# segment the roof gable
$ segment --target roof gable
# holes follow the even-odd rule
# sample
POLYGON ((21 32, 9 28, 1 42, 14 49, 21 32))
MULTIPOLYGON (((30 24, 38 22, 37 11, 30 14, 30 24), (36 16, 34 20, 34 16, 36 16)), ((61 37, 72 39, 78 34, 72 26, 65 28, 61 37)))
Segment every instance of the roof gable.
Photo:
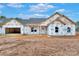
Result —
POLYGON ((14 19, 12 20, 11 20, 5 23, 4 25, 22 25, 20 22, 14 19))
POLYGON ((67 23, 65 23, 62 21, 61 21, 59 17, 57 19, 50 23, 60 22, 60 23, 65 25, 67 23))
POLYGON ((75 25, 75 22, 74 22, 67 17, 63 15, 58 13, 57 11, 55 14, 51 16, 45 21, 41 23, 41 25, 45 25, 46 26, 52 22, 56 20, 57 20, 57 19, 66 24, 71 23, 75 25), (64 22, 67 21, 69 22, 64 22), (58 19, 58 18, 59 18, 60 19, 58 19))

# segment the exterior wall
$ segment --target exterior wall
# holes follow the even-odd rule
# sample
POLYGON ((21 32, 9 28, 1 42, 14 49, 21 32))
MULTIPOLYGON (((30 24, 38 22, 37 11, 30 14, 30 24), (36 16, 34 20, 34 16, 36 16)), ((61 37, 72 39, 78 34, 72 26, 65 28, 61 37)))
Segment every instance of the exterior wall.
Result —
POLYGON ((16 21, 17 20, 13 20, 9 22, 2 26, 2 34, 5 34, 5 28, 20 28, 21 30, 21 34, 25 33, 23 32, 24 28, 23 25, 16 21))
POLYGON ((0 27, 0 34, 2 34, 3 30, 2 32, 2 27, 0 27))
POLYGON ((33 25, 34 29, 38 30, 35 32, 31 32, 31 27, 29 26, 25 26, 24 32, 26 33, 24 34, 39 34, 40 32, 39 27, 34 26, 33 25))
POLYGON ((64 24, 57 22, 59 23, 56 22, 54 23, 52 25, 52 23, 48 26, 48 30, 46 31, 48 31, 48 35, 59 36, 64 36, 71 35, 75 35, 75 25, 71 24, 64 25, 64 24), (55 27, 58 27, 59 28, 59 32, 57 34, 55 31, 55 27), (71 28, 71 32, 67 32, 67 27, 70 27, 71 28))
POLYGON ((64 35, 63 29, 63 25, 51 24, 48 26, 48 31, 47 29, 48 35, 55 35, 59 36, 64 35), (55 27, 58 27, 59 28, 59 32, 57 34, 55 31, 55 27))
POLYGON ((24 30, 24 34, 47 34, 47 27, 38 27, 40 26, 37 27, 33 27, 38 31, 36 32, 31 32, 31 27, 29 26, 25 26, 24 30))
POLYGON ((39 31, 39 27, 34 27, 34 29, 38 30, 35 32, 31 32, 31 31, 30 29, 30 34, 39 34, 40 32, 39 31))
POLYGON ((76 35, 76 32, 75 25, 71 24, 73 25, 68 24, 64 26, 66 27, 64 29, 66 30, 67 27, 70 27, 71 28, 71 32, 69 34, 67 31, 63 31, 65 32, 65 35, 76 35))
POLYGON ((30 29, 32 29, 28 26, 24 26, 24 34, 30 34, 30 29))
POLYGON ((47 34, 47 27, 43 26, 41 27, 40 28, 40 34, 47 34))

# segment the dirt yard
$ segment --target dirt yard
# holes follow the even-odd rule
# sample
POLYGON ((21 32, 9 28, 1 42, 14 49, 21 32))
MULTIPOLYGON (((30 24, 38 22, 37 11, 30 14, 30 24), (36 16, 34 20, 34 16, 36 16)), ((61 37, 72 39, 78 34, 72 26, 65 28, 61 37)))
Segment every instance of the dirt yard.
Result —
POLYGON ((65 37, 49 37, 46 35, 19 35, 15 34, 17 35, 8 35, 0 36, 0 55, 3 56, 73 56, 71 55, 75 56, 79 56, 79 34, 76 34, 78 35, 71 37, 73 36, 67 37, 69 36, 65 37))

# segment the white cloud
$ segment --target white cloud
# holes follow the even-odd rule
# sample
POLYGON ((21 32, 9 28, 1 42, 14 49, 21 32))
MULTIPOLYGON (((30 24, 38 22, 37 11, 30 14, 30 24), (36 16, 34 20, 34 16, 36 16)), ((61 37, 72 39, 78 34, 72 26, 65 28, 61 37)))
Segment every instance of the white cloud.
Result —
POLYGON ((24 14, 20 14, 17 16, 24 19, 35 18, 46 18, 50 16, 48 15, 40 14, 36 14, 28 15, 24 14))
POLYGON ((31 16, 30 15, 22 14, 18 14, 18 17, 24 19, 29 19, 31 16))
POLYGON ((34 5, 30 5, 30 11, 38 12, 42 12, 46 11, 51 8, 54 8, 55 6, 48 4, 41 3, 41 4, 34 5))
POLYGON ((7 6, 16 8, 20 8, 24 7, 24 5, 16 3, 9 3, 11 4, 7 4, 7 6))
POLYGON ((64 12, 66 10, 64 9, 59 9, 54 12, 64 12))
POLYGON ((50 17, 48 16, 50 15, 39 14, 34 14, 32 17, 44 18, 50 17))

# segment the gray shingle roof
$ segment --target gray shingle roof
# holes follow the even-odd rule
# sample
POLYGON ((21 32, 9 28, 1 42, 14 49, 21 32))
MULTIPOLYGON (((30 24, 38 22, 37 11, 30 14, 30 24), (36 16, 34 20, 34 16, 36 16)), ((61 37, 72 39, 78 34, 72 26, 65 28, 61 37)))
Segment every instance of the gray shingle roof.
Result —
MULTIPOLYGON (((46 20, 46 18, 32 18, 23 20, 19 19, 14 19, 16 20, 24 25, 27 24, 38 24, 46 20)), ((1 26, 8 22, 12 20, 13 19, 6 19, 0 22, 0 26, 1 26)))
POLYGON ((38 24, 46 20, 46 18, 31 18, 25 22, 27 23, 25 24, 38 24))

